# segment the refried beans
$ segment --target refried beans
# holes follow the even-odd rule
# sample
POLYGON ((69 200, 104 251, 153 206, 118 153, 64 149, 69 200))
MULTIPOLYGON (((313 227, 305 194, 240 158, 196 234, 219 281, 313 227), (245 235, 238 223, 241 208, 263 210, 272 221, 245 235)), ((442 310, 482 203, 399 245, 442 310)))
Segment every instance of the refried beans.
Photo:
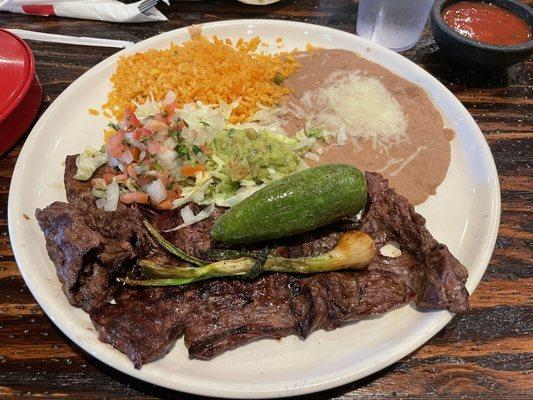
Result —
MULTIPOLYGON (((455 133, 450 129, 445 129, 442 117, 422 88, 394 74, 387 69, 365 59, 350 51, 334 49, 320 49, 310 53, 299 53, 298 60, 301 66, 300 70, 284 82, 294 91, 285 100, 285 105, 305 108, 300 99, 305 92, 319 88, 333 72, 339 71, 348 73, 354 71, 379 79, 400 105, 407 122, 405 137, 400 144, 375 147, 370 139, 352 138, 342 145, 335 143, 322 145, 323 152, 318 162, 319 164, 336 163, 350 163, 365 171, 374 171, 380 173, 389 180, 391 185, 416 205, 422 203, 431 195, 436 193, 436 189, 444 179, 451 159, 450 141, 455 133)), ((284 127, 289 134, 293 134, 304 127, 306 121, 289 113, 283 117, 284 127)), ((318 163, 309 159, 309 165, 318 163)))

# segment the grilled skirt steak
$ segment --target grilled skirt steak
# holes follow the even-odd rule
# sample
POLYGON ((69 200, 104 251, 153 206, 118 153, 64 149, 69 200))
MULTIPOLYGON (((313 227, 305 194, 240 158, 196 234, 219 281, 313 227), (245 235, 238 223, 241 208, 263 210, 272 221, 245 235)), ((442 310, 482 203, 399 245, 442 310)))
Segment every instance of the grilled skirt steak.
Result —
MULTIPOLYGON (((86 312, 111 300, 113 294, 120 286, 116 281, 116 277, 124 275, 138 256, 146 254, 152 241, 143 227, 141 214, 137 209, 121 206, 114 212, 106 212, 97 208, 94 198, 91 194, 89 182, 82 182, 72 179, 76 172, 76 156, 68 156, 66 160, 64 181, 67 195, 68 203, 56 202, 42 210, 36 210, 36 217, 45 237, 48 254, 56 266, 57 274, 67 298, 72 305, 82 307, 86 312)), ((103 167, 95 175, 103 173, 103 167)))
MULTIPOLYGON (((65 182, 69 203, 55 203, 35 213, 47 240, 47 248, 69 301, 89 312, 101 340, 109 343, 127 355, 137 368, 165 353, 177 338, 183 335, 191 356, 206 359, 243 344, 263 337, 280 338, 294 333, 304 338, 317 329, 333 330, 343 323, 382 313, 409 302, 424 308, 448 309, 456 313, 468 310, 468 293, 464 286, 468 272, 444 245, 437 242, 425 228, 425 221, 403 197, 397 194, 379 174, 366 173, 369 198, 366 210, 359 222, 345 221, 298 237, 271 244, 277 253, 289 257, 314 255, 331 250, 344 229, 360 229, 372 236, 378 248, 391 239, 401 244, 402 254, 395 258, 378 255, 365 270, 324 273, 308 276, 281 274, 266 274, 251 281, 229 278, 201 282, 183 287, 141 288, 120 286, 115 278, 129 270, 137 257, 165 257, 142 229, 140 210, 123 207, 112 213, 106 213, 96 208, 86 186, 71 178, 75 172, 75 156, 69 156, 66 163, 65 182)), ((170 234, 166 237, 191 255, 200 256, 213 246, 210 230, 214 221, 224 210, 218 210, 211 218, 170 234)), ((161 231, 181 223, 179 213, 158 213, 151 211, 151 218, 161 231)))

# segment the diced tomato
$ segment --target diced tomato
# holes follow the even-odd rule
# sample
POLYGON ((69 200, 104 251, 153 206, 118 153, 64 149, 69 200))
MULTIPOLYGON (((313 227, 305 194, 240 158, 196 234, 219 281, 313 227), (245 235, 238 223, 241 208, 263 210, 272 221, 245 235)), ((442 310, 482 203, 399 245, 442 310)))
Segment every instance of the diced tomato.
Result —
POLYGON ((178 183, 174 183, 172 187, 172 189, 175 193, 177 198, 181 197, 181 188, 179 184, 178 183))
POLYGON ((209 150, 207 146, 204 144, 200 145, 199 146, 203 153, 207 155, 209 154, 209 150))
POLYGON ((172 201, 168 199, 165 200, 158 204, 154 204, 152 203, 155 208, 162 210, 171 210, 173 206, 172 203, 172 201))
POLYGON ((167 105, 166 105, 165 109, 166 113, 166 118, 167 124, 171 124, 173 117, 175 113, 174 108, 175 110, 175 104, 174 102, 167 105))
POLYGON ((105 180, 106 184, 109 184, 113 182, 113 179, 116 174, 112 172, 106 172, 105 174, 104 172, 103 179, 105 180))
POLYGON ((132 139, 139 141, 141 137, 141 132, 139 128, 137 129, 135 129, 132 133, 132 139))
POLYGON ((148 204, 149 197, 146 193, 138 191, 134 191, 136 192, 132 192, 126 193, 120 196, 120 201, 125 204, 137 203, 142 204, 148 204))
POLYGON ((202 163, 198 165, 184 165, 182 168, 182 175, 186 177, 194 177, 197 172, 201 172, 205 171, 205 167, 202 163))
POLYGON ((162 114, 163 113, 157 113, 154 117, 153 119, 158 121, 166 123, 166 119, 165 118, 162 114))
POLYGON ((130 149, 130 151, 132 155, 134 160, 138 160, 141 152, 139 148, 134 146, 131 146, 130 149))
POLYGON ((155 118, 150 120, 145 123, 146 128, 154 132, 167 132, 169 128, 166 122, 163 120, 155 119, 155 118))
POLYGON ((147 175, 138 175, 137 178, 137 182, 140 186, 144 186, 149 184, 153 182, 155 179, 154 177, 147 175))
POLYGON ((167 190, 167 200, 171 200, 170 201, 177 199, 178 197, 174 191, 172 190, 167 190))
POLYGON ((118 182, 123 182, 127 180, 128 179, 128 175, 125 173, 121 173, 123 174, 116 175, 114 178, 115 181, 118 182))
POLYGON ((139 119, 137 118, 135 114, 130 108, 126 108, 125 113, 125 119, 128 125, 132 125, 137 128, 141 127, 141 123, 139 119))
POLYGON ((156 174, 166 188, 169 183, 169 173, 165 171, 158 171, 159 172, 156 174))
POLYGON ((123 144, 122 142, 125 136, 125 132, 119 130, 115 135, 108 137, 106 141, 106 145, 107 153, 112 157, 118 158, 118 157, 122 156, 124 152, 128 150, 128 147, 123 144))
POLYGON ((163 147, 161 143, 154 141, 148 141, 147 144, 147 150, 149 154, 156 154, 160 153, 163 149, 163 147))
POLYGON ((143 127, 141 127, 134 130, 132 138, 138 141, 151 137, 153 134, 154 133, 150 130, 143 127))
POLYGON ((127 173, 129 177, 133 178, 137 176, 137 173, 135 168, 135 164, 129 164, 127 168, 127 173))

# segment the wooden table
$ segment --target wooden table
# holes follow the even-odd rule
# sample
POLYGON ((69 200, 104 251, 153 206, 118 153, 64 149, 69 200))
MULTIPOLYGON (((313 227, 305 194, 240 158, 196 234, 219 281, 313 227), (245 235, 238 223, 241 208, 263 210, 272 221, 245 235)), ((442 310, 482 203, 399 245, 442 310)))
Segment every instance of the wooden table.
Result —
MULTIPOLYGON (((502 193, 502 216, 498 240, 489 266, 479 286, 471 298, 472 310, 467 314, 458 316, 429 342, 414 353, 386 369, 360 381, 305 398, 371 399, 390 398, 533 398, 533 339, 533 309, 531 299, 533 292, 532 253, 533 233, 532 205, 533 119, 533 64, 531 60, 500 72, 472 72, 443 64, 430 34, 426 31, 419 45, 404 54, 435 76, 455 94, 474 116, 491 147, 499 173, 502 193)), ((128 377, 98 362, 66 338, 43 313, 26 287, 16 265, 10 245, 7 226, 7 202, 10 178, 24 138, 12 150, 0 158, 0 398, 10 397, 139 398, 192 399, 197 397, 165 390, 128 377)), ((197 2, 174 2, 171 7, 159 7, 171 20, 164 23, 129 25, 67 19, 0 14, 0 26, 64 34, 81 35, 138 41, 162 32, 196 23, 237 18, 275 18, 309 22, 354 32, 357 8, 351 0, 286 0, 272 6, 254 7, 228 0, 197 2)), ((44 109, 73 81, 95 64, 114 53, 115 49, 80 47, 54 44, 30 43, 35 55, 38 73, 44 88, 44 109)))

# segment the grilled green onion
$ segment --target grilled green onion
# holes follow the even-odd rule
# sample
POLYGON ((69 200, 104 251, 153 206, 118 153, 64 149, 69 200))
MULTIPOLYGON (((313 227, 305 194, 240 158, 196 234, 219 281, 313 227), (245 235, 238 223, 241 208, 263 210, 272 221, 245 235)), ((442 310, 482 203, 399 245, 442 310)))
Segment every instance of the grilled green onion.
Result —
POLYGON ((192 256, 190 256, 174 245, 166 240, 157 230, 157 229, 146 220, 143 220, 143 224, 154 239, 162 246, 168 251, 176 256, 182 260, 197 266, 204 266, 210 263, 192 256))
POLYGON ((263 260, 259 259, 259 263, 265 261, 261 266, 255 258, 245 257, 220 261, 198 267, 186 266, 163 266, 149 260, 141 260, 137 263, 142 267, 143 275, 154 279, 144 279, 140 280, 127 278, 122 280, 129 285, 149 286, 174 286, 183 285, 202 280, 223 277, 236 276, 247 277, 254 273, 265 271, 275 272, 309 274, 346 269, 360 269, 369 264, 375 253, 374 243, 370 236, 360 231, 351 231, 343 234, 336 245, 330 252, 313 257, 289 258, 274 256, 268 256, 263 260))

